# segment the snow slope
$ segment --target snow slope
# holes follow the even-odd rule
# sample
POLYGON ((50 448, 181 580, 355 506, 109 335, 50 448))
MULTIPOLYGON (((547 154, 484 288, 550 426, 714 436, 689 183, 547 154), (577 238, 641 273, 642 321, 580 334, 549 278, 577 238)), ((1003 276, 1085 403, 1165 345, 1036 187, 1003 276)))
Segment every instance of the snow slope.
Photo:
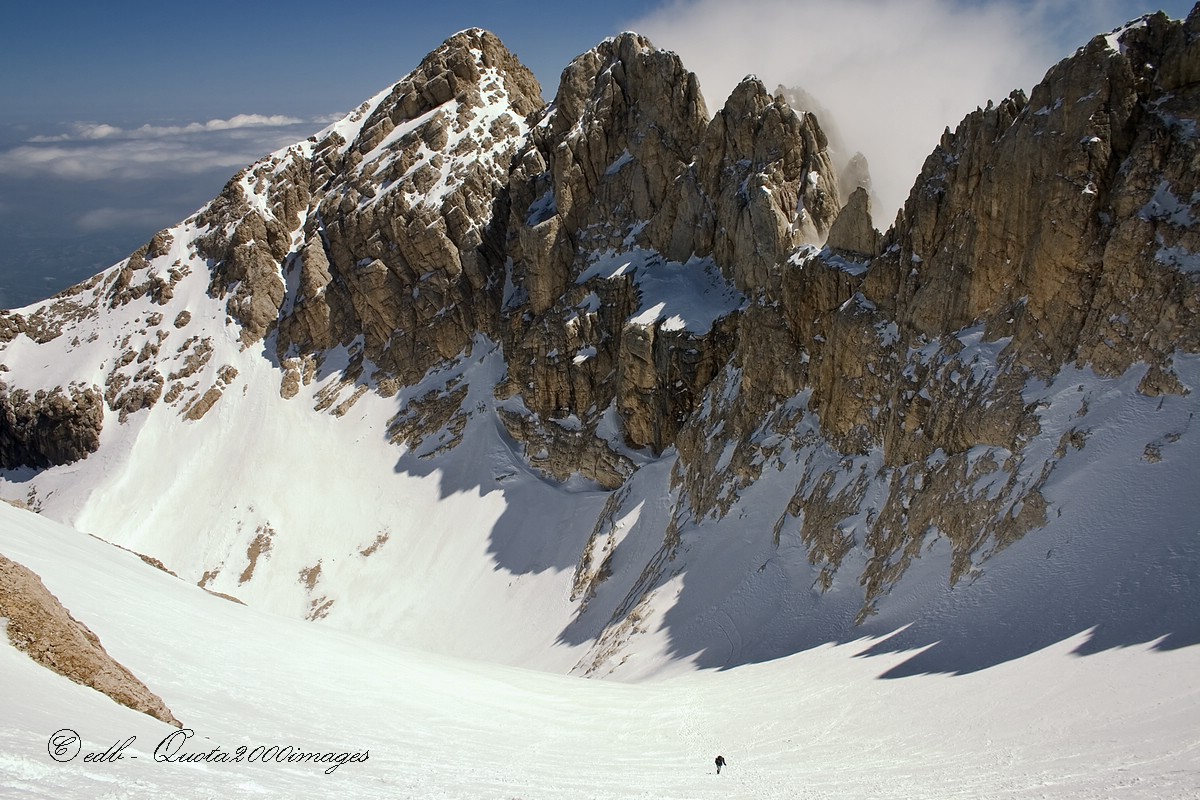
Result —
POLYGON ((1200 794, 1200 649, 1158 650, 1144 644, 1083 657, 1073 654, 1085 634, 972 674, 879 679, 912 653, 869 655, 871 640, 819 646, 778 661, 636 685, 591 681, 439 656, 369 640, 225 601, 145 565, 135 556, 41 517, 0 504, 0 551, 33 569, 77 617, 97 632, 107 649, 159 693, 194 735, 177 753, 245 751, 241 763, 156 763, 152 753, 172 729, 43 669, 6 643, 0 644, 0 796, 41 798, 240 797, 349 796, 367 798, 847 798, 1186 798, 1200 794), (367 753, 366 761, 344 763, 327 776, 321 764, 250 762, 248 755, 273 744, 309 753, 367 753), (65 764, 50 759, 47 740, 64 727, 79 733, 83 752, 65 764), (119 761, 84 764, 83 758, 131 738, 119 761), (720 752, 730 764, 718 777, 711 761, 720 752))
MULTIPOLYGON (((494 416, 492 388, 505 369, 495 345, 481 337, 456 363, 389 398, 342 379, 349 356, 345 349, 329 354, 313 382, 288 401, 280 397, 280 365, 260 347, 244 348, 220 301, 208 296, 209 272, 205 260, 188 247, 200 230, 184 222, 170 230, 172 246, 146 268, 151 277, 183 266, 170 301, 150 309, 137 302, 109 308, 101 301, 121 264, 107 271, 76 299, 85 307, 96 297, 100 309, 83 316, 48 347, 20 335, 5 347, 6 381, 12 388, 103 384, 106 365, 120 352, 158 347, 157 367, 170 376, 198 352, 205 356, 198 370, 183 380, 223 387, 222 396, 201 419, 188 420, 184 400, 134 412, 124 421, 106 404, 101 450, 74 464, 43 470, 0 471, 4 497, 25 500, 49 516, 162 561, 181 576, 263 608, 437 651, 566 671, 579 659, 581 648, 556 643, 557 635, 571 620, 570 571, 605 497, 599 492, 553 486, 533 472, 494 416), (472 443, 438 459, 389 441, 389 420, 430 391, 446 394, 458 380, 471 387, 463 408, 474 409, 463 435, 472 443), (156 331, 146 320, 155 315, 168 322, 156 331), (169 321, 186 310, 190 321, 172 326, 169 321)), ((131 357, 125 371, 132 378, 144 365, 131 357)), ((431 450, 450 434, 426 437, 431 450)))

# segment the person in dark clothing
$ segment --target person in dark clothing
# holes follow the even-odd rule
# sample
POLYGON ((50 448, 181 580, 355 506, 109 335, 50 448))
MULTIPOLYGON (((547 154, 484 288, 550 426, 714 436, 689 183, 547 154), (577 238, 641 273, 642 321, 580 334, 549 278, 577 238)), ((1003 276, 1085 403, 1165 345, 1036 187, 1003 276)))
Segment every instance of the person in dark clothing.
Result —
POLYGON ((720 774, 722 768, 727 763, 722 755, 718 755, 715 759, 716 768, 717 774, 720 774))

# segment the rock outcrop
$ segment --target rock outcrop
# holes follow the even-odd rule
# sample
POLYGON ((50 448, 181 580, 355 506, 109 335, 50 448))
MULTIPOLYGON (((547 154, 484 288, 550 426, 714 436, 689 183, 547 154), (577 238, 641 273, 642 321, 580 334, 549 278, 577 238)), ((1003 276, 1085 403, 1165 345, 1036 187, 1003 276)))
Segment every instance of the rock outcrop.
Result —
POLYGON ((41 468, 71 463, 86 457, 98 449, 103 422, 103 400, 97 388, 71 386, 68 393, 59 388, 31 393, 22 389, 10 389, 0 380, 0 468, 10 469, 22 466, 41 468))
MULTIPOLYGON (((1197 135, 1200 11, 1181 25, 1156 14, 1118 35, 1098 38, 1052 70, 1027 100, 1021 93, 969 115, 929 158, 897 223, 877 250, 857 208, 867 199, 856 192, 822 253, 798 254, 780 301, 793 349, 778 334, 767 351, 744 338, 731 356, 743 386, 788 369, 798 371, 809 409, 819 416, 820 445, 876 463, 853 473, 847 488, 828 494, 819 474, 806 475, 787 514, 802 521, 801 536, 831 578, 850 547, 865 547, 872 555, 861 580, 866 588, 865 612, 903 571, 931 529, 948 538, 954 548, 952 581, 970 572, 985 552, 1000 548, 1044 522, 1039 488, 1054 467, 1028 450, 1040 428, 1023 392, 1031 376, 1047 378, 1071 362, 1116 377, 1139 361, 1151 364, 1140 390, 1149 395, 1187 392, 1171 372, 1172 353, 1200 353, 1200 292, 1194 271, 1197 135), (962 492, 984 469, 1002 489, 985 499, 962 492), (842 521, 862 511, 871 510, 850 534, 842 521), (886 484, 886 503, 867 499, 886 484)), ((749 485, 773 453, 753 441, 758 419, 780 417, 785 392, 744 392, 697 430, 682 432, 683 482, 695 513, 721 513, 733 487, 749 485), (713 440, 718 420, 744 442, 730 460, 713 440)), ((794 436, 814 421, 794 412, 767 427, 794 436)), ((754 340, 770 328, 756 324, 754 340)), ((710 397, 729 392, 718 383, 710 397)))
MULTIPOLYGON (((823 240, 837 211, 837 188, 824 137, 814 116, 798 114, 751 77, 743 81, 711 122, 696 80, 673 53, 659 52, 637 34, 622 34, 578 58, 564 72, 559 91, 544 120, 531 129, 530 146, 519 156, 510 181, 509 289, 503 310, 509 324, 502 340, 509 353, 510 377, 528 411, 543 421, 573 415, 591 433, 611 406, 621 415, 626 443, 660 452, 670 445, 730 351, 730 327, 723 322, 698 330, 673 330, 638 314, 642 275, 686 263, 701 282, 711 264, 739 291, 749 294, 780 280, 777 266, 798 244, 823 240), (631 252, 630 269, 596 273, 596 262, 603 253, 631 252)), ((527 423, 513 433, 524 440, 531 428, 527 423)))
POLYGON ((740 82, 708 127, 693 160, 694 168, 682 177, 678 204, 664 210, 662 219, 652 223, 651 234, 667 255, 682 260, 692 254, 713 256, 742 292, 753 292, 772 283, 774 268, 798 245, 823 241, 840 207, 836 177, 827 148, 827 141, 814 115, 797 113, 779 97, 772 97, 752 75, 740 82))
POLYGON ((493 332, 503 281, 503 229, 507 212, 506 188, 510 163, 527 132, 527 118, 542 107, 539 84, 530 72, 490 33, 472 29, 456 35, 424 59, 418 69, 396 85, 362 121, 357 137, 348 143, 336 129, 314 144, 310 177, 303 188, 314 198, 305 216, 301 244, 289 258, 275 258, 276 273, 299 274, 299 288, 283 310, 278 348, 281 358, 318 354, 361 335, 366 339, 363 355, 386 374, 411 383, 434 365, 467 349, 476 331, 493 332))
POLYGON ((869 194, 865 188, 858 187, 850 195, 846 204, 839 213, 829 231, 825 245, 834 253, 870 259, 880 254, 881 236, 872 223, 869 194))
POLYGON ((589 253, 627 246, 626 239, 669 202, 677 180, 693 159, 708 124, 708 113, 695 75, 686 70, 675 54, 656 50, 645 38, 627 32, 578 57, 563 72, 557 95, 544 120, 531 131, 530 146, 521 155, 511 180, 510 250, 515 281, 528 292, 529 308, 535 315, 547 312, 584 268, 589 253))
POLYGON ((120 704, 177 727, 182 726, 164 702, 127 669, 108 654, 97 637, 87 626, 75 619, 47 589, 38 576, 26 567, 0 555, 0 612, 9 642, 39 664, 75 682, 101 692, 120 704))
POLYGON ((1027 99, 1020 93, 969 116, 929 157, 888 241, 889 255, 873 268, 867 292, 901 323, 927 335, 985 321, 992 339, 1011 334, 1020 363, 1047 372, 1078 358, 1113 375, 1140 359, 1159 364, 1176 345, 1192 351, 1197 341, 1191 256, 1198 247, 1190 215, 1195 191, 1196 137, 1188 121, 1195 116, 1198 16, 1194 13, 1186 23, 1174 23, 1158 13, 1117 37, 1099 37, 1052 69, 1027 99), (1150 296, 1171 298, 1179 310, 1166 319, 1150 319, 1127 304, 1150 296))

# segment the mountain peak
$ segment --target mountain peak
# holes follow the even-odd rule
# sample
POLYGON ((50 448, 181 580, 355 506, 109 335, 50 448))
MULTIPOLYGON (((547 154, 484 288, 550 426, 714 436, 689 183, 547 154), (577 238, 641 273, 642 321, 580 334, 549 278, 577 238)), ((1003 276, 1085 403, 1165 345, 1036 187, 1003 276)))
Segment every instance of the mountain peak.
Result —
POLYGON ((497 36, 479 27, 458 32, 445 40, 441 46, 426 55, 415 70, 395 85, 385 105, 389 107, 395 122, 405 119, 415 119, 435 107, 456 98, 469 102, 480 102, 478 87, 488 74, 503 81, 508 102, 517 113, 527 117, 541 107, 541 88, 532 72, 508 50, 497 36))
POLYGON ((574 59, 563 71, 554 103, 558 120, 555 124, 561 131, 574 125, 589 103, 595 106, 597 113, 606 113, 607 109, 622 109, 636 102, 640 113, 652 118, 660 105, 665 105, 664 112, 679 108, 673 115, 707 115, 695 75, 687 70, 674 52, 658 50, 645 36, 631 32, 625 32, 606 40, 574 59))

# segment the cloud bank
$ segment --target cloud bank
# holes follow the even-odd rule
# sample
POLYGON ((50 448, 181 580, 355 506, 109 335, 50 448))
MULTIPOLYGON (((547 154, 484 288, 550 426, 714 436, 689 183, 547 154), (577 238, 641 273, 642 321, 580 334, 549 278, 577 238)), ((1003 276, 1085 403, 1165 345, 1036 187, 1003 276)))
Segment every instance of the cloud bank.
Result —
POLYGON ((159 126, 147 124, 131 130, 103 123, 73 123, 72 132, 56 135, 43 135, 32 137, 29 141, 35 143, 70 141, 89 141, 115 139, 135 139, 158 138, 217 131, 225 131, 255 127, 276 127, 300 124, 306 120, 282 115, 239 114, 227 119, 213 119, 203 123, 194 122, 179 126, 159 126))
POLYGON ((861 151, 867 156, 879 205, 875 210, 877 227, 886 228, 904 201, 923 162, 947 126, 953 129, 967 113, 1018 88, 1029 90, 1051 65, 1096 33, 1123 22, 1130 5, 1103 0, 1034 0, 1027 2, 962 2, 951 0, 754 0, 731 4, 721 0, 677 0, 631 23, 631 28, 648 36, 657 46, 678 52, 686 67, 697 74, 711 113, 719 109, 738 80, 753 72, 771 89, 778 85, 802 87, 832 113, 849 153, 861 151))
POLYGON ((241 114, 229 118, 175 125, 144 125, 134 128, 125 128, 105 123, 73 123, 67 133, 35 135, 20 144, 0 151, 0 176, 28 179, 49 178, 72 181, 135 181, 177 176, 194 176, 217 170, 232 173, 267 154, 301 139, 315 131, 319 122, 278 115, 241 114))

